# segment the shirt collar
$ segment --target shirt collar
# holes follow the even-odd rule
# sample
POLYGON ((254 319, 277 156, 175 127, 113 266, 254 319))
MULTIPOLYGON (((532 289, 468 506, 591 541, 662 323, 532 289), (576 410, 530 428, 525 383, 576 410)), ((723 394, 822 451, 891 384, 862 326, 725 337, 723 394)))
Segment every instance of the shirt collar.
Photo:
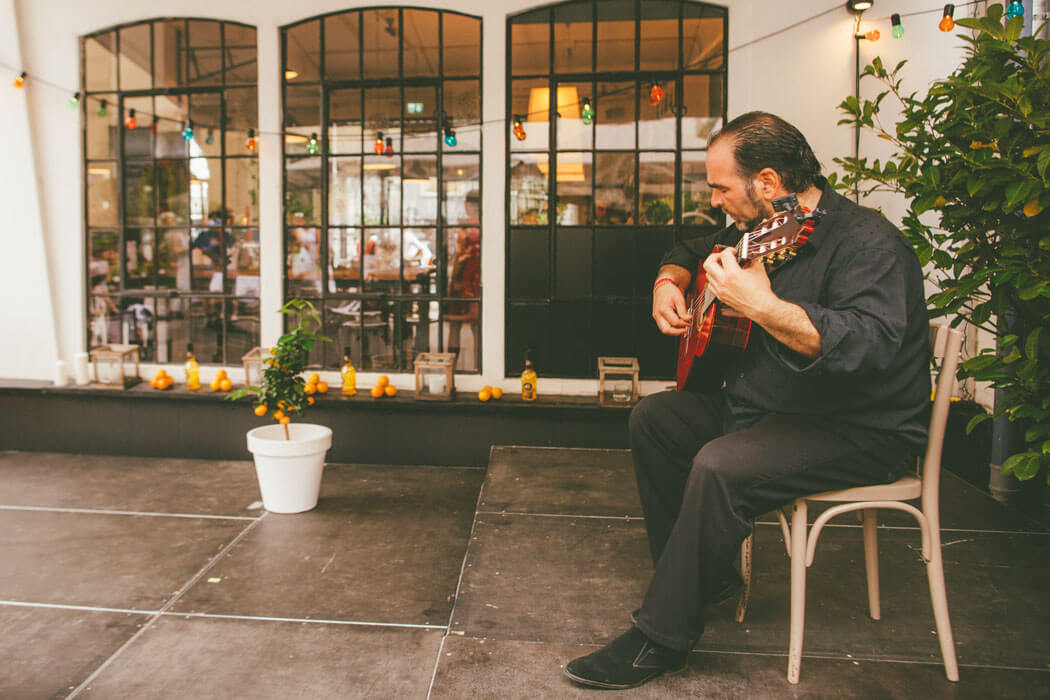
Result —
POLYGON ((825 212, 818 222, 813 232, 809 235, 807 243, 815 248, 819 248, 828 233, 836 224, 845 198, 834 190, 834 189, 823 176, 820 176, 816 185, 823 191, 817 207, 825 212))

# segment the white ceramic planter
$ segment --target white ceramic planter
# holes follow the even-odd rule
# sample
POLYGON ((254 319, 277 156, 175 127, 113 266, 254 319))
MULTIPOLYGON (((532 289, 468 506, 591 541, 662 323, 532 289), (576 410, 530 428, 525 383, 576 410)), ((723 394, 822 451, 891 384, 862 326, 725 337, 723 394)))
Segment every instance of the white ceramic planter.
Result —
POLYGON ((253 454, 263 502, 266 509, 276 513, 298 513, 314 508, 318 500, 326 452, 331 446, 332 432, 329 427, 311 424, 293 423, 288 425, 291 440, 286 440, 284 426, 277 424, 255 428, 247 433, 247 444, 249 451, 253 454))

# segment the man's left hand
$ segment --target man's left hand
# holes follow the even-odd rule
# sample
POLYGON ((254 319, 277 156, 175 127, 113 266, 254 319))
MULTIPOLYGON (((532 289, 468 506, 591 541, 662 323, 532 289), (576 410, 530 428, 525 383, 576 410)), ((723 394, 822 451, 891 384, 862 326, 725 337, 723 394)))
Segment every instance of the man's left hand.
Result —
POLYGON ((776 302, 777 298, 771 289, 770 281, 763 261, 756 261, 745 268, 741 268, 736 259, 736 252, 734 248, 726 248, 709 256, 703 264, 709 287, 722 303, 732 308, 740 314, 751 319, 758 318, 762 311, 776 302))

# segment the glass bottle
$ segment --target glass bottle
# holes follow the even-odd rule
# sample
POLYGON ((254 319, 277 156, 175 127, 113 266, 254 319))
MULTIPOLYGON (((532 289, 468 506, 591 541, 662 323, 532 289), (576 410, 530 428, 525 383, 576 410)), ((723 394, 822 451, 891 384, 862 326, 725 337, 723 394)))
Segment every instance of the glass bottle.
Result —
POLYGON ((200 380, 200 372, 199 365, 193 353, 193 344, 187 344, 186 361, 184 366, 186 374, 186 389, 194 391, 201 389, 200 380))
POLYGON ((351 361, 351 357, 350 346, 344 348, 344 362, 340 372, 342 379, 342 395, 351 396, 356 395, 356 370, 351 361))
POLYGON ((531 360, 525 359, 525 368, 521 376, 522 388, 522 401, 535 401, 537 397, 537 373, 533 370, 531 360))

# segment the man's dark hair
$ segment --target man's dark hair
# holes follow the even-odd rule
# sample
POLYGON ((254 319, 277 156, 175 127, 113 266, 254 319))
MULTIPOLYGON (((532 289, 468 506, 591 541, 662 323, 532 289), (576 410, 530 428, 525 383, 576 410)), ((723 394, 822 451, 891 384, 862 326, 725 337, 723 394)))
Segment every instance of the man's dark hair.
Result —
POLYGON ((778 116, 766 112, 754 111, 739 116, 729 122, 708 141, 709 148, 721 139, 732 137, 732 146, 738 174, 748 181, 764 168, 770 167, 779 174, 785 188, 790 192, 800 192, 817 183, 820 173, 820 165, 810 145, 798 129, 778 116))

